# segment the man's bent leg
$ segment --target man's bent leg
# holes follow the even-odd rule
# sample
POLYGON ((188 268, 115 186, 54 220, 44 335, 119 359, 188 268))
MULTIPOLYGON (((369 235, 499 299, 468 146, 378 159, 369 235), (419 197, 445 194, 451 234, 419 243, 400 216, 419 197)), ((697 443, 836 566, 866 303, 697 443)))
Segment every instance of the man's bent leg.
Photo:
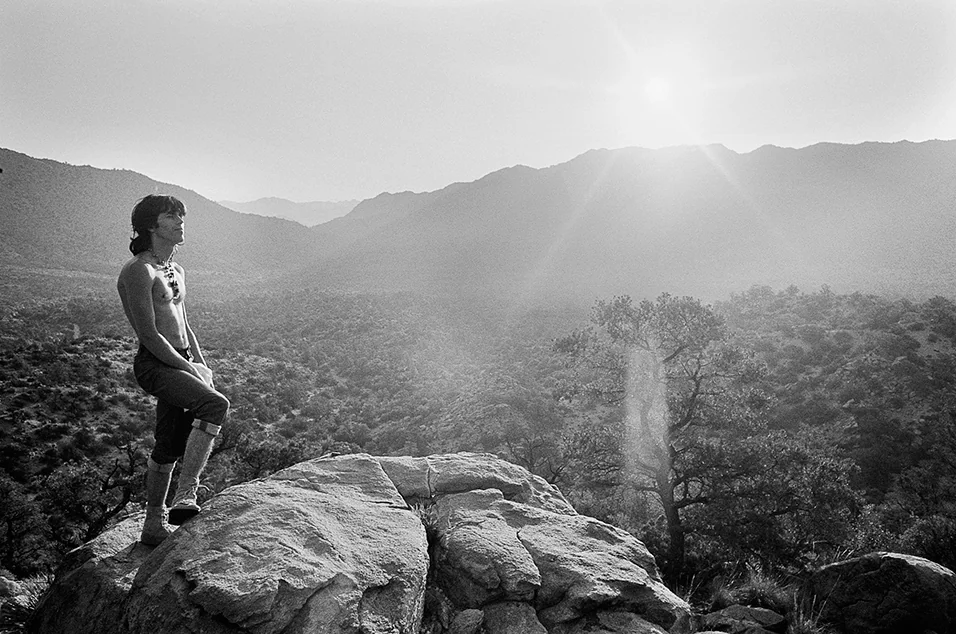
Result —
POLYGON ((180 478, 169 516, 169 523, 179 525, 199 512, 200 508, 196 501, 199 475, 205 466, 211 451, 213 442, 227 416, 230 404, 225 396, 187 372, 156 364, 142 373, 138 380, 149 393, 173 407, 188 410, 195 418, 184 451, 180 478))
POLYGON ((193 423, 193 429, 188 439, 177 486, 177 490, 169 514, 169 523, 175 525, 180 525, 200 512, 201 508, 197 501, 197 491, 199 483, 199 476, 204 468, 211 453, 214 440, 221 430, 221 426, 202 420, 198 420, 193 423))
POLYGON ((175 462, 166 464, 157 463, 149 457, 146 481, 146 517, 140 541, 148 545, 158 545, 171 533, 165 526, 166 513, 165 499, 169 489, 172 472, 175 462))
POLYGON ((195 419, 191 412, 172 405, 162 400, 157 399, 156 413, 157 419, 154 437, 155 442, 151 455, 154 461, 164 464, 179 460, 184 453, 187 440, 192 428, 191 426, 195 419))

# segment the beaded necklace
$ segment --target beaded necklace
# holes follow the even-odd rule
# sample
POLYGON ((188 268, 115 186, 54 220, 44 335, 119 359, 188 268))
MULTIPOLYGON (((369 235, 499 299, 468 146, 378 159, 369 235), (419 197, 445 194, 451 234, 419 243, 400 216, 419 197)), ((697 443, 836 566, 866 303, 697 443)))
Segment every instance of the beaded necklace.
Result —
POLYGON ((151 248, 150 252, 157 261, 157 265, 161 267, 161 269, 171 291, 173 300, 177 299, 180 294, 179 282, 176 280, 172 260, 172 252, 166 260, 161 260, 151 248))

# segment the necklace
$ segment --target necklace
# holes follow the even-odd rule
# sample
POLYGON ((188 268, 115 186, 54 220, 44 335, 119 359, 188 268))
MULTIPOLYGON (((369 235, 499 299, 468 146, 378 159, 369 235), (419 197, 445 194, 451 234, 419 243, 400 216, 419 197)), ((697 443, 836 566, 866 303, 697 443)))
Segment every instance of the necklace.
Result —
POLYGON ((171 291, 173 300, 177 299, 180 294, 179 284, 175 277, 175 273, 172 263, 172 253, 164 260, 160 259, 152 249, 149 250, 150 254, 157 260, 157 264, 161 269, 171 291))

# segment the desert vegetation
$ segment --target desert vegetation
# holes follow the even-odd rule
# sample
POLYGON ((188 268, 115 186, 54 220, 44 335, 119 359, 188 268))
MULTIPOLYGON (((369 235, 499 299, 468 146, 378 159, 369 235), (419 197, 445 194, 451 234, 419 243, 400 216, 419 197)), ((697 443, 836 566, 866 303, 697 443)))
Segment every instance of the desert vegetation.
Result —
MULTIPOLYGON (((673 586, 714 599, 733 578, 750 583, 764 573, 786 581, 807 568, 852 554, 884 549, 916 554, 956 568, 954 377, 956 373, 956 304, 939 296, 920 303, 870 295, 755 287, 710 306, 690 297, 604 298, 589 311, 545 309, 515 312, 499 306, 444 302, 414 294, 336 294, 301 290, 218 298, 192 304, 190 316, 234 410, 207 472, 208 494, 327 452, 417 455, 456 450, 494 452, 559 486, 579 511, 620 526, 645 541, 673 586)), ((143 501, 142 481, 152 440, 152 401, 136 387, 129 368, 135 344, 121 315, 95 296, 58 300, 24 299, 3 309, 0 342, 0 567, 21 578, 49 573, 68 550, 88 540, 143 501)))

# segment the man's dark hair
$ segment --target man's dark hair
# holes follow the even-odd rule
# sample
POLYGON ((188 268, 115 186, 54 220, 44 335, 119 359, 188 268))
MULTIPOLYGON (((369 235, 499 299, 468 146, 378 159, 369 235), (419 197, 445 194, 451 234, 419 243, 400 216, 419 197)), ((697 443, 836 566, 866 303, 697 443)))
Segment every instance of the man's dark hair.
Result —
POLYGON ((157 226, 157 218, 164 213, 176 213, 184 217, 186 212, 185 205, 177 198, 167 195, 147 195, 136 204, 133 210, 131 218, 133 234, 129 247, 133 256, 151 248, 151 237, 148 230, 157 226))

